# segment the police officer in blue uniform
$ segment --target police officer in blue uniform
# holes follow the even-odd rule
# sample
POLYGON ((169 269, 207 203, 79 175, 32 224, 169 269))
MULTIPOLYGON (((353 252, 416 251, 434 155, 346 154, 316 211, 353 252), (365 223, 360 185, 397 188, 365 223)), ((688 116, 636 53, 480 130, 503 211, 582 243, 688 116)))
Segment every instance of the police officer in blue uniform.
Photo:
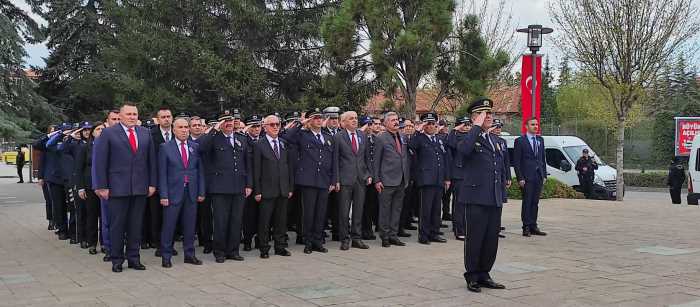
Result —
MULTIPOLYGON (((243 215, 243 228, 242 241, 244 244, 244 251, 252 251, 252 244, 254 236, 256 236, 258 227, 258 209, 259 203, 255 201, 254 197, 248 197, 245 203, 243 215)), ((260 138, 261 136, 261 129, 262 115, 253 114, 245 119, 246 128, 245 135, 248 139, 251 148, 253 148, 260 138)), ((256 248, 260 246, 259 238, 255 237, 256 248)))
POLYGON ((495 262, 498 246, 498 235, 500 228, 503 198, 503 181, 504 158, 496 139, 488 132, 492 125, 493 119, 491 111, 493 104, 490 99, 479 99, 470 104, 468 108, 473 125, 471 129, 457 145, 458 152, 464 156, 464 167, 468 170, 465 175, 460 187, 457 200, 466 204, 467 236, 465 243, 465 267, 466 271, 464 275, 469 292, 481 292, 481 288, 504 289, 503 285, 494 282, 489 274, 495 262))
POLYGON ((71 128, 70 124, 64 123, 59 126, 57 130, 38 140, 34 143, 34 148, 39 150, 45 152, 42 162, 42 166, 38 177, 41 183, 47 184, 52 204, 52 217, 59 240, 68 240, 69 238, 67 223, 67 212, 64 174, 61 167, 63 151, 59 149, 59 145, 62 145, 65 135, 71 128))
MULTIPOLYGON (((494 119, 494 121, 492 133, 496 138, 499 144, 500 150, 502 151, 504 158, 503 185, 504 190, 503 197, 503 203, 507 203, 508 199, 507 200, 508 193, 507 191, 510 187, 512 183, 512 176, 510 168, 510 158, 506 141, 500 137, 501 133, 502 135, 503 121, 499 119, 494 119)), ((499 236, 501 238, 505 238, 503 232, 505 229, 505 227, 501 226, 499 236)))
POLYGON ((244 260, 239 251, 241 236, 243 207, 245 200, 252 192, 252 150, 246 136, 234 132, 236 127, 240 122, 241 117, 236 109, 233 113, 226 111, 219 119, 217 126, 199 139, 200 149, 205 165, 205 184, 208 195, 212 202, 214 222, 213 249, 216 263, 223 263, 226 259, 238 261, 244 260))
POLYGON ((465 203, 459 201, 459 195, 462 182, 466 175, 467 170, 464 166, 466 158, 457 150, 458 143, 462 141, 471 128, 471 119, 467 116, 457 118, 455 128, 450 132, 447 138, 447 146, 451 156, 450 164, 451 186, 453 190, 452 223, 453 232, 457 240, 464 241, 466 234, 465 203))
POLYGON ((429 244, 432 242, 445 243, 447 240, 439 235, 441 220, 441 202, 444 189, 449 188, 450 182, 450 177, 448 168, 449 162, 447 149, 442 139, 437 136, 438 130, 437 124, 438 118, 436 113, 429 112, 421 115, 421 121, 424 123, 422 132, 416 132, 416 135, 409 141, 409 148, 415 151, 417 163, 415 181, 420 193, 419 243, 424 244, 429 244))
POLYGON ((295 183, 300 186, 303 211, 303 236, 305 245, 304 253, 309 254, 314 251, 326 253, 327 249, 323 245, 324 228, 327 220, 326 210, 329 193, 339 189, 339 183, 337 173, 337 166, 334 158, 336 150, 336 145, 331 135, 322 131, 322 114, 319 108, 315 108, 308 111, 305 118, 301 123, 304 127, 297 125, 285 131, 281 137, 289 143, 295 144, 299 151, 299 159, 295 172, 295 183))

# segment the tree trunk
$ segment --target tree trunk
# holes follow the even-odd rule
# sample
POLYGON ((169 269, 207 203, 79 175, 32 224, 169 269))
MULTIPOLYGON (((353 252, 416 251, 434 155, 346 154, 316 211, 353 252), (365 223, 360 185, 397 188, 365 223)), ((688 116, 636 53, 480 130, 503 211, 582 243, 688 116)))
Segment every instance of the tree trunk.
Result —
POLYGON ((617 137, 616 158, 616 169, 617 173, 616 180, 616 201, 623 201, 624 187, 624 155, 625 133, 625 116, 622 117, 618 117, 617 137))

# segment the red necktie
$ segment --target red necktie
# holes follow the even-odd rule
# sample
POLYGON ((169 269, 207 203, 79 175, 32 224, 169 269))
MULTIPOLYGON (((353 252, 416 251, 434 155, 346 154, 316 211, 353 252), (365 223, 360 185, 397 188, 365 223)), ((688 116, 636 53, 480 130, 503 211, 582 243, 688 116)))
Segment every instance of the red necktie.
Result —
MULTIPOLYGON (((184 168, 187 169, 189 164, 186 147, 184 142, 181 142, 180 145, 181 156, 184 168)), ((187 183, 189 182, 189 179, 187 175, 185 175, 184 182, 187 183)))
POLYGON ((357 154, 358 150, 358 146, 356 136, 355 138, 355 133, 351 133, 351 138, 352 150, 354 154, 357 154))
POLYGON ((136 153, 137 149, 137 144, 136 139, 133 128, 129 128, 128 130, 129 134, 129 142, 133 153, 136 153))

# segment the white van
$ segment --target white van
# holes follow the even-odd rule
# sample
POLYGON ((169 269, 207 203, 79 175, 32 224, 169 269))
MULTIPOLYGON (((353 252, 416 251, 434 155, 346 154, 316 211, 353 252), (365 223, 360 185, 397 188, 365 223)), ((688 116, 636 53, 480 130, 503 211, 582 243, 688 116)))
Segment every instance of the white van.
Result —
MULTIPOLYGON (((617 173, 615 169, 604 163, 586 143, 578 137, 572 136, 543 136, 548 177, 549 176, 580 191, 578 175, 575 169, 576 163, 582 154, 582 150, 586 148, 589 150, 589 155, 593 156, 599 167, 595 172, 593 191, 593 197, 599 199, 615 199, 616 195, 616 179, 617 173)), ((519 136, 513 136, 507 135, 501 137, 506 140, 508 146, 511 165, 514 157, 513 152, 514 141, 519 136)), ((516 175, 513 169, 512 174, 516 175)))
POLYGON ((687 203, 690 205, 698 205, 698 199, 700 199, 700 178, 700 166, 699 162, 700 148, 700 137, 696 136, 693 141, 691 146, 691 150, 688 163, 688 188, 687 203), (694 188, 698 188, 698 192, 694 192, 694 188))

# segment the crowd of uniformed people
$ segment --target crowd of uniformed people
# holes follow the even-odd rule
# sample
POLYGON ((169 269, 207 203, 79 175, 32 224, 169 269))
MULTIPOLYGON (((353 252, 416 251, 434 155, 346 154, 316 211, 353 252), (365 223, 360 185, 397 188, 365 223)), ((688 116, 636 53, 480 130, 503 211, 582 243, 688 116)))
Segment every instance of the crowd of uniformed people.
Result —
POLYGON ((152 249, 165 268, 172 267, 172 257, 180 252, 174 243, 181 240, 185 263, 201 265, 202 261, 195 254, 195 242, 218 263, 244 260, 239 250, 258 249, 260 258, 292 255, 288 249, 290 238, 304 246, 304 254, 327 252, 326 241, 340 241, 340 250, 369 249, 367 241, 381 239, 381 247, 404 246, 410 230, 417 230, 417 242, 421 244, 445 243, 447 227, 443 221, 452 220, 452 237, 465 242, 465 278, 470 290, 477 292, 483 287, 501 289, 488 275, 495 260, 499 237, 502 204, 507 200, 507 188, 512 182, 506 142, 498 136, 503 123, 492 117, 492 100, 480 99, 470 104, 468 116, 457 118, 452 130, 436 113, 422 114, 419 120, 400 118, 396 112, 386 112, 381 117, 363 116, 334 107, 282 114, 252 115, 245 117, 236 110, 228 111, 211 121, 181 113, 176 116, 167 108, 160 109, 152 119, 140 121, 137 107, 131 102, 109 112, 103 122, 55 125, 33 145, 42 152, 38 177, 46 199, 46 214, 50 230, 54 230, 59 240, 68 240, 93 254, 102 253, 104 262, 111 262, 113 272, 121 272, 125 260, 130 268, 144 271, 140 251, 152 249))

